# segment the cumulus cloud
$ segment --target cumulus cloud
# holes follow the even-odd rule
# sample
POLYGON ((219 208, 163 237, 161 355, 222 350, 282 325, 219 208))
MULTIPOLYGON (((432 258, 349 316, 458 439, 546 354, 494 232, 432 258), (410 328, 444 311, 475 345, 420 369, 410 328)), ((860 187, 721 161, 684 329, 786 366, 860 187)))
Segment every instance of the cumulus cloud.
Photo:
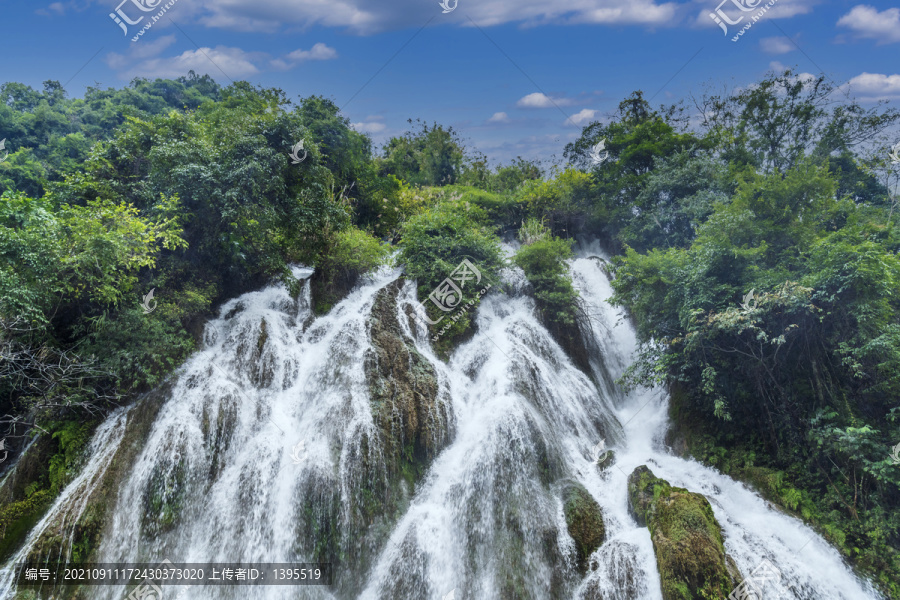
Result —
POLYGON ((584 109, 582 110, 565 121, 565 125, 573 125, 580 126, 594 120, 598 111, 591 109, 584 109))
MULTIPOLYGON (((721 4, 721 9, 732 21, 740 19, 738 25, 728 25, 729 33, 740 28, 747 23, 747 18, 757 14, 767 3, 762 0, 727 0, 721 4), (736 7, 735 3, 740 3, 746 7, 752 6, 758 9, 744 12, 736 7)), ((760 20, 773 19, 785 19, 810 13, 819 0, 779 0, 764 13, 760 20)), ((714 12, 716 5, 712 5, 706 0, 699 0, 701 7, 694 24, 704 27, 720 27, 709 15, 714 12)))
POLYGON ((301 62, 311 60, 329 60, 337 58, 337 53, 335 49, 330 47, 323 43, 317 43, 309 50, 295 50, 287 55, 287 59, 297 62, 301 62))
POLYGON ((351 123, 351 127, 358 132, 371 134, 383 132, 386 128, 386 125, 382 122, 374 120, 368 120, 364 122, 351 123))
MULTIPOLYGON (((307 0, 256 0, 251 3, 232 0, 206 0, 193 11, 200 22, 208 26, 245 31, 276 31, 288 26, 308 28, 314 26, 344 27, 355 33, 366 35, 383 31, 421 25, 424 20, 434 16, 436 7, 418 0, 395 0, 389 3, 366 0, 336 0, 327 2, 307 0)), ((649 26, 658 26, 672 23, 678 16, 680 3, 655 0, 570 0, 564 3, 551 3, 544 0, 484 0, 467 6, 467 15, 480 26, 491 26, 512 23, 527 25, 552 24, 629 24, 649 26)), ((467 26, 473 26, 468 19, 459 14, 439 15, 445 21, 467 26)))
POLYGON ((787 37, 781 36, 772 37, 764 38, 760 40, 760 47, 762 51, 768 54, 782 54, 790 52, 796 49, 796 47, 787 37))
POLYGON ((272 68, 283 70, 289 69, 303 62, 311 61, 332 60, 338 58, 338 54, 336 50, 323 43, 317 43, 309 50, 298 49, 281 58, 271 61, 272 68))
POLYGON ((536 92, 527 95, 517 101, 516 106, 523 108, 545 108, 560 107, 573 104, 573 100, 564 98, 552 98, 540 92, 536 92))
POLYGON ((871 101, 900 99, 900 74, 895 74, 891 75, 863 72, 863 73, 851 79, 842 89, 849 88, 852 93, 858 96, 861 101, 871 101))
POLYGON ((119 76, 128 79, 135 77, 158 78, 171 78, 185 75, 192 70, 199 74, 207 74, 218 79, 224 74, 233 79, 258 73, 259 70, 253 62, 254 55, 241 49, 222 46, 185 51, 178 56, 147 58, 149 51, 154 50, 158 51, 168 46, 170 42, 152 48, 140 48, 136 45, 128 55, 110 53, 105 59, 108 65, 119 72, 119 76))
POLYGON ((64 4, 60 2, 55 2, 50 4, 45 8, 39 9, 35 11, 37 15, 38 14, 43 16, 64 15, 66 11, 66 8, 64 4))
POLYGON ((290 69, 306 61, 335 59, 338 55, 336 50, 322 43, 317 43, 309 50, 297 50, 274 60, 266 53, 245 51, 239 48, 221 46, 188 50, 177 56, 165 57, 160 56, 166 49, 177 41, 174 33, 151 41, 147 39, 131 45, 126 54, 110 53, 104 59, 108 66, 117 71, 119 76, 124 79, 136 77, 157 78, 170 78, 185 75, 191 70, 199 74, 206 74, 219 79, 223 74, 232 80, 261 72, 261 65, 267 64, 271 69, 280 70, 290 69))
POLYGON ((876 8, 866 5, 857 5, 850 12, 839 19, 836 25, 850 28, 858 37, 878 40, 879 44, 891 43, 900 41, 900 8, 890 8, 880 12, 876 8))
POLYGON ((509 122, 509 118, 506 112, 496 112, 486 121, 489 123, 504 123, 509 122))

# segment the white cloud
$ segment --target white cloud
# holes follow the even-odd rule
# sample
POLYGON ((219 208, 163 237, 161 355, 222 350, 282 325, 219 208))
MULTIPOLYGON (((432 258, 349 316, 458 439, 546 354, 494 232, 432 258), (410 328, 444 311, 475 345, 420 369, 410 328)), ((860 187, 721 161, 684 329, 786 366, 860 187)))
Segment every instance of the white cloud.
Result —
POLYGON ((167 48, 176 42, 176 35, 170 35, 162 36, 155 40, 131 44, 127 54, 109 53, 104 59, 108 66, 113 69, 119 71, 127 69, 129 65, 133 65, 141 60, 157 56, 167 48))
POLYGON ((55 2, 48 5, 46 9, 38 9, 35 13, 44 16, 52 16, 53 14, 60 15, 64 15, 66 11, 66 8, 64 4, 60 2, 55 2))
POLYGON ((188 50, 177 56, 169 57, 146 58, 141 60, 141 49, 135 48, 134 54, 124 56, 113 53, 107 56, 105 60, 110 67, 119 71, 119 76, 128 79, 135 77, 158 78, 170 78, 186 75, 191 69, 199 74, 207 74, 218 79, 224 74, 233 79, 258 73, 259 70, 252 61, 258 55, 246 52, 239 48, 218 46, 214 48, 201 48, 197 50, 188 50))
POLYGON ((386 125, 384 123, 376 121, 369 121, 367 122, 352 123, 351 127, 355 130, 362 133, 378 133, 382 132, 386 129, 386 125))
POLYGON ((565 121, 565 125, 573 125, 579 126, 592 121, 595 120, 595 116, 598 111, 591 109, 584 109, 582 110, 565 121))
POLYGON ((858 37, 876 39, 880 45, 900 41, 900 8, 890 8, 880 12, 876 8, 866 5, 857 5, 850 12, 839 19, 836 25, 850 28, 858 37))
POLYGON ((527 95, 517 101, 516 106, 523 108, 550 108, 571 105, 574 101, 564 98, 552 98, 540 92, 536 92, 527 95))
POLYGON ((847 86, 853 94, 859 96, 860 101, 872 101, 900 99, 900 74, 889 75, 865 72, 853 78, 841 88, 846 90, 847 86))
POLYGON ((338 55, 336 50, 321 42, 313 45, 310 50, 296 50, 288 54, 286 58, 297 63, 312 60, 329 60, 336 59, 338 55))
MULTIPOLYGON (((811 73, 807 72, 797 72, 796 68, 789 67, 778 61, 772 61, 769 65, 770 70, 781 76, 785 71, 790 70, 793 72, 793 76, 788 80, 795 83, 799 81, 805 84, 809 84, 815 81, 817 77, 811 73)), ((748 88, 755 88, 757 84, 753 84, 748 88)))
POLYGON ((261 68, 257 65, 268 63, 269 68, 276 70, 288 70, 305 61, 334 59, 338 56, 336 50, 322 43, 317 43, 309 50, 296 50, 281 58, 271 59, 268 54, 261 52, 247 52, 241 49, 222 46, 185 51, 181 55, 170 57, 159 57, 161 53, 177 41, 174 34, 130 45, 126 54, 109 53, 104 59, 108 66, 117 71, 120 78, 129 79, 134 77, 161 78, 175 77, 187 74, 190 69, 200 74, 208 74, 217 79, 223 78, 223 72, 228 78, 234 79, 258 73, 261 68))
POLYGON ((782 36, 772 37, 764 38, 760 40, 760 47, 762 51, 768 54, 782 54, 790 52, 796 49, 795 45, 791 42, 789 38, 782 36))
MULTIPOLYGON (((774 19, 785 19, 810 13, 819 0, 777 0, 763 15, 759 20, 774 19)), ((740 19, 739 23, 735 25, 728 25, 728 31, 724 35, 732 35, 747 23, 749 19, 763 9, 767 3, 760 0, 737 0, 747 7, 752 6, 758 10, 744 12, 737 8, 731 2, 725 2, 722 6, 722 11, 733 21, 740 19)), ((704 27, 720 27, 709 15, 715 11, 716 5, 712 0, 698 0, 701 7, 694 24, 704 27)))
MULTIPOLYGON (((309 28, 313 26, 344 27, 356 33, 366 35, 382 31, 420 25, 426 18, 434 16, 438 6, 416 0, 394 0, 390 2, 373 2, 369 0, 256 0, 249 2, 234 0, 205 0, 202 5, 197 5, 191 11, 201 23, 208 26, 245 31, 276 31, 288 27, 309 28)), ((477 3, 471 2, 466 8, 466 15, 481 27, 512 23, 528 25, 549 24, 629 24, 649 26, 665 25, 677 20, 680 6, 679 2, 654 0, 568 0, 564 3, 555 3, 544 0, 483 0, 477 3)), ((437 17, 449 22, 465 26, 472 26, 470 21, 459 13, 443 15, 437 17)))
POLYGON ((509 118, 506 112, 496 112, 486 121, 489 123, 502 123, 509 122, 509 118))
POLYGON ((270 61, 270 66, 276 70, 287 70, 307 61, 330 60, 338 58, 338 54, 336 50, 323 43, 317 43, 309 50, 296 50, 280 58, 270 61))

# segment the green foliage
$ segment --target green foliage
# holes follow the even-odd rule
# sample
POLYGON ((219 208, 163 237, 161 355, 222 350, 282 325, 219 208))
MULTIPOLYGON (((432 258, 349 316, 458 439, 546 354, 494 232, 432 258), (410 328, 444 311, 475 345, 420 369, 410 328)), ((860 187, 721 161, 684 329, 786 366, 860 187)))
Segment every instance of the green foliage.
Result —
POLYGON ((130 116, 145 118, 174 110, 193 110, 205 102, 219 98, 219 88, 209 76, 198 76, 192 72, 187 76, 172 80, 158 80, 134 79, 127 88, 117 90, 88 87, 83 99, 68 99, 66 91, 55 81, 45 81, 43 91, 37 91, 23 84, 10 82, 0 86, 0 128, 6 138, 6 147, 10 152, 9 158, 0 165, 0 191, 20 191, 31 197, 41 196, 48 184, 80 169, 95 142, 106 139, 130 116))
MULTIPOLYGON (((403 225, 398 262, 405 265, 406 274, 417 281, 419 297, 424 299, 456 269, 464 258, 468 260, 481 272, 482 279, 475 287, 471 279, 463 289, 463 297, 459 302, 458 316, 449 329, 440 339, 439 349, 447 349, 453 341, 467 331, 471 323, 470 319, 481 298, 479 290, 499 283, 499 271, 504 265, 499 239, 494 235, 489 226, 487 213, 479 207, 456 200, 447 200, 414 217, 403 225), (461 312, 464 306, 469 306, 468 310, 461 312)), ((439 326, 443 327, 450 318, 429 300, 422 301, 431 320, 444 320, 439 326)))
POLYGON ((318 309, 321 313, 327 310, 366 273, 388 263, 392 248, 365 232, 353 227, 336 234, 320 265, 322 275, 317 277, 323 288, 318 294, 318 309))
POLYGON ((559 331, 575 324, 578 295, 571 283, 567 261, 572 255, 571 244, 568 240, 552 237, 547 229, 541 236, 526 232, 524 236, 537 239, 521 247, 513 258, 516 265, 522 268, 533 289, 534 298, 546 324, 551 331, 559 331))
POLYGON ((679 384, 684 390, 679 425, 696 419, 711 438, 706 450, 693 443, 695 453, 726 471, 752 478, 775 501, 816 523, 845 554, 882 575, 900 572, 897 553, 888 542, 900 533, 900 520, 890 517, 900 505, 900 471, 888 462, 888 450, 900 437, 900 428, 886 424, 900 397, 900 337, 898 333, 900 274, 896 232, 883 227, 883 213, 836 197, 837 183, 825 164, 797 157, 788 172, 763 175, 746 171, 738 177, 736 190, 729 202, 718 203, 686 248, 652 249, 643 255, 629 248, 615 263, 614 300, 630 308, 643 343, 641 356, 627 374, 627 382, 679 384), (764 476, 725 459, 734 447, 750 449, 771 475, 764 476))
POLYGON ((584 227, 590 211, 591 178, 588 174, 570 168, 556 174, 554 178, 546 180, 527 180, 518 189, 515 194, 516 201, 524 205, 528 216, 537 218, 548 223, 550 228, 556 233, 575 232, 584 227))
POLYGON ((435 122, 431 127, 426 122, 409 119, 411 129, 404 136, 391 138, 385 146, 381 170, 381 174, 392 174, 406 182, 418 185, 442 185, 455 183, 460 179, 465 155, 465 149, 456 131, 451 127, 445 128, 435 122))
MULTIPOLYGON (((671 194, 693 195, 707 188, 714 174, 698 165, 685 164, 698 150, 707 147, 708 143, 689 133, 679 133, 666 119, 666 115, 654 111, 638 91, 620 103, 616 119, 608 124, 594 122, 585 127, 579 139, 567 145, 563 154, 573 166, 592 169, 592 180, 589 195, 590 223, 599 227, 604 235, 617 246, 622 245, 622 231, 627 227, 633 230, 626 235, 633 242, 638 232, 655 224, 658 235, 665 235, 672 224, 663 225, 663 219, 669 220, 671 209, 671 194), (672 156, 682 152, 681 160, 675 159, 670 168, 681 171, 679 185, 669 188, 666 180, 655 180, 655 188, 642 195, 658 159, 672 156), (609 157, 599 165, 593 165, 589 157, 592 147, 603 140, 609 157), (640 216, 638 223, 631 223, 636 213, 640 216)), ((700 204, 699 211, 703 212, 701 197, 694 200, 700 204)), ((683 230, 684 224, 675 226, 683 230)))
POLYGON ((767 172, 787 172, 793 168, 808 154, 821 161, 837 153, 843 155, 851 148, 890 128, 900 120, 900 110, 885 109, 882 102, 867 110, 854 101, 835 102, 837 89, 825 75, 807 76, 788 69, 781 72, 771 73, 755 84, 741 89, 730 95, 706 94, 698 101, 703 117, 702 127, 706 130, 708 138, 719 148, 726 160, 748 164, 767 172))

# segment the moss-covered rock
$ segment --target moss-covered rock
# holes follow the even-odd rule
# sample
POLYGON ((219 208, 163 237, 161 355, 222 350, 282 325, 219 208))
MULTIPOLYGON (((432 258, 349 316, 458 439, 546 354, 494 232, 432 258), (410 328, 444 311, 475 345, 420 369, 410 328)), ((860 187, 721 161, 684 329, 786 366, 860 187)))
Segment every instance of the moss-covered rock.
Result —
POLYGON ((439 400, 437 378, 433 365, 415 349, 414 342, 403 334, 397 318, 397 297, 402 284, 399 280, 387 286, 377 294, 371 311, 370 330, 372 349, 366 357, 365 366, 374 420, 381 430, 387 465, 394 474, 399 474, 412 485, 418 480, 432 460, 448 441, 450 417, 446 405, 439 400))
POLYGON ((49 475, 49 465, 58 444, 48 435, 43 435, 34 440, 18 458, 0 485, 0 560, 6 561, 21 544, 30 529, 39 520, 51 503, 56 494, 50 490, 49 475))
POLYGON ((729 559, 725 553, 721 529, 713 514, 711 506, 704 496, 671 486, 667 481, 658 478, 645 466, 640 466, 628 477, 629 508, 639 524, 649 528, 660 573, 664 600, 707 600, 725 598, 738 582, 729 567, 729 559))
MULTIPOLYGON (((27 558, 28 562, 42 562, 51 557, 69 556, 71 561, 91 562, 96 561, 98 548, 109 523, 110 512, 114 506, 122 483, 129 473, 136 457, 145 443, 160 408, 170 396, 171 387, 168 383, 140 398, 128 414, 123 438, 105 469, 98 474, 96 482, 89 490, 88 495, 74 498, 70 506, 60 512, 47 526, 32 546, 27 558), (79 507, 85 509, 78 515, 79 507)), ((80 587, 58 587, 53 592, 57 598, 85 600, 92 597, 93 590, 90 586, 80 587)))
POLYGON ((568 531, 575 542, 578 568, 583 573, 587 572, 589 557, 605 540, 606 536, 605 527, 602 515, 602 509, 585 488, 576 482, 569 482, 563 486, 562 494, 563 508, 568 531))

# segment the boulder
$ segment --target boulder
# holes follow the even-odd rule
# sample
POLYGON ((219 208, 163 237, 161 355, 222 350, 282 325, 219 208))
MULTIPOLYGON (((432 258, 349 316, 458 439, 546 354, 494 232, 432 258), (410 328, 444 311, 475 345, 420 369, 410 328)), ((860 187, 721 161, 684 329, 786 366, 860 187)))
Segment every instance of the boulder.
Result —
POLYGON ((645 466, 640 466, 628 477, 629 508, 638 523, 649 528, 660 574, 663 600, 706 600, 716 598, 726 598, 737 583, 732 567, 734 563, 725 553, 721 529, 706 498, 702 495, 672 486, 666 481, 657 477, 645 466))

